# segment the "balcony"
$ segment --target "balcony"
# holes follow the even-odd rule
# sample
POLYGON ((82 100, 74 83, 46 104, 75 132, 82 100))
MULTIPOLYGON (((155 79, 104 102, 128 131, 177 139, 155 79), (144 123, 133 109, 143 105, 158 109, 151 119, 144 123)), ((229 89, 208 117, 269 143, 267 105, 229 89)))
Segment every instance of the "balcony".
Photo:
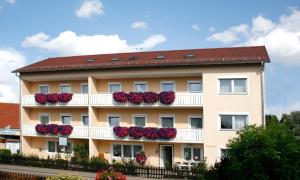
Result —
POLYGON ((135 105, 129 104, 120 104, 114 101, 111 93, 91 94, 90 99, 90 103, 92 106, 107 107, 202 107, 203 105, 203 93, 181 93, 176 92, 176 97, 174 103, 170 105, 164 105, 160 103, 148 104, 135 105))
POLYGON ((202 130, 192 129, 177 129, 177 133, 176 138, 168 140, 161 140, 163 139, 155 140, 149 140, 145 138, 138 139, 134 139, 129 137, 125 138, 120 138, 114 135, 113 128, 109 127, 91 127, 91 133, 90 131, 91 136, 93 139, 112 140, 116 140, 135 141, 139 141, 162 142, 168 142, 181 143, 179 142, 188 143, 203 143, 203 132, 202 130))
POLYGON ((88 106, 88 94, 73 94, 72 100, 71 101, 67 103, 63 103, 51 104, 41 105, 35 101, 35 95, 23 95, 21 101, 22 106, 33 107, 65 107, 63 106, 70 107, 76 107, 88 106))
MULTIPOLYGON (((82 126, 73 126, 73 130, 71 135, 68 137, 73 138, 88 138, 89 134, 88 129, 88 127, 82 126)), ((41 135, 37 134, 36 130, 35 129, 35 125, 23 125, 22 130, 22 135, 25 136, 29 136, 46 137, 56 137, 58 136, 48 135, 41 135)))

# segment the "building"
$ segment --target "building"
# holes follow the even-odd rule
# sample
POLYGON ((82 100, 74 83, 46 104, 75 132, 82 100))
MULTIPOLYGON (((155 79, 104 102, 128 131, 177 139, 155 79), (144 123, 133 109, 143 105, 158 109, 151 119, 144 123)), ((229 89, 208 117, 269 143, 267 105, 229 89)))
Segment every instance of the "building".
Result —
POLYGON ((10 149, 12 153, 17 153, 19 149, 20 136, 19 109, 19 104, 13 103, 0 103, 0 149, 10 149))
MULTIPOLYGON (((146 164, 156 166, 166 166, 183 163, 196 163, 205 158, 210 164, 214 163, 225 149, 228 139, 236 136, 236 132, 248 124, 264 125, 264 64, 270 61, 265 46, 256 46, 254 47, 244 47, 182 50, 124 53, 49 58, 13 71, 20 75, 21 97, 21 151, 26 154, 36 154, 42 157, 52 156, 57 153, 72 151, 72 146, 82 143, 89 144, 89 157, 103 153, 109 161, 117 160, 123 158, 134 159, 136 153, 142 150, 148 155, 146 164), (113 129, 115 126, 128 127, 133 126, 171 128, 175 128, 177 132, 176 137, 172 137, 173 129, 163 138, 157 137, 157 129, 148 129, 147 134, 140 138, 128 136, 121 138, 117 136, 113 129), (74 129, 68 137, 68 144, 64 147, 60 146, 58 135, 43 134, 43 129, 37 134, 35 127, 39 124, 70 124, 74 129), (140 96, 132 93, 130 102, 119 103, 114 100, 123 101, 125 96, 119 91, 128 92, 152 92, 175 91, 175 99, 172 103, 172 93, 168 93, 163 97, 167 102, 156 102, 155 96, 152 104, 143 103, 139 104, 140 96), (57 95, 51 96, 50 103, 42 104, 47 101, 43 94, 38 94, 41 99, 36 102, 35 93, 73 93, 72 99, 68 102, 68 97, 61 103, 57 95), (113 93, 119 95, 114 98, 113 93)), ((127 129, 123 128, 118 130, 120 137, 127 129)), ((61 143, 66 139, 61 138, 61 143)), ((134 133, 138 136, 139 131, 134 133)))

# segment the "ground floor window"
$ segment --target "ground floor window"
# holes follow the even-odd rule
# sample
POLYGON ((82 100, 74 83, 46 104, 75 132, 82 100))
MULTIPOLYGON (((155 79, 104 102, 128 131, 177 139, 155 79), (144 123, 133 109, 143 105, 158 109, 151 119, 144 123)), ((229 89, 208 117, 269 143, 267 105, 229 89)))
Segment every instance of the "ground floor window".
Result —
POLYGON ((113 157, 118 158, 123 158, 134 159, 136 154, 141 151, 143 150, 143 149, 142 145, 123 144, 113 144, 113 157))
POLYGON ((197 147, 184 147, 183 154, 184 152, 184 160, 187 161, 200 161, 201 159, 201 148, 197 147))
POLYGON ((49 154, 50 153, 72 153, 72 145, 70 141, 69 143, 68 141, 67 146, 61 146, 60 147, 59 142, 55 141, 48 141, 48 146, 47 146, 49 154))

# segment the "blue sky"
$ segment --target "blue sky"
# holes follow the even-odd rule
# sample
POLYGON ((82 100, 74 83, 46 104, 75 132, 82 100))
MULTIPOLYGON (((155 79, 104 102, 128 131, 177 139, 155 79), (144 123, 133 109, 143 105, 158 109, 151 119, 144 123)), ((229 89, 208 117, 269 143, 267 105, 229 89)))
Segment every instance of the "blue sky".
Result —
POLYGON ((265 74, 266 86, 266 111, 279 115, 283 112, 300 109, 300 8, 300 1, 295 0, 243 1, 228 1, 166 0, 162 1, 156 0, 131 1, 127 0, 54 0, 50 1, 22 0, 0 0, 0 70, 3 74, 0 78, 0 101, 18 101, 17 78, 9 72, 16 68, 48 57, 73 55, 131 51, 142 48, 144 50, 163 50, 196 48, 221 47, 243 45, 260 45, 265 44, 269 52, 272 62, 266 66, 265 74))

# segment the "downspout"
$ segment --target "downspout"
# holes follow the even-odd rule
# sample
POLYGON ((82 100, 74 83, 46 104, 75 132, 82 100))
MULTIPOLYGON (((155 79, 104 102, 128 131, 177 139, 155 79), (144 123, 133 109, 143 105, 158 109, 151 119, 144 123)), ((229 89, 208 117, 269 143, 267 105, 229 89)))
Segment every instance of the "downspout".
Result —
POLYGON ((265 65, 263 61, 261 64, 262 65, 261 74, 261 89, 262 105, 262 125, 265 126, 266 126, 265 115, 265 88, 264 73, 264 67, 265 65))
POLYGON ((21 88, 22 90, 21 85, 21 76, 17 73, 14 74, 18 77, 19 81, 19 117, 20 133, 20 138, 19 147, 19 151, 23 152, 22 151, 22 143, 23 145, 22 140, 22 126, 21 117, 22 119, 21 114, 21 110, 22 112, 21 107, 22 109, 21 102, 21 93, 22 95, 21 88))

